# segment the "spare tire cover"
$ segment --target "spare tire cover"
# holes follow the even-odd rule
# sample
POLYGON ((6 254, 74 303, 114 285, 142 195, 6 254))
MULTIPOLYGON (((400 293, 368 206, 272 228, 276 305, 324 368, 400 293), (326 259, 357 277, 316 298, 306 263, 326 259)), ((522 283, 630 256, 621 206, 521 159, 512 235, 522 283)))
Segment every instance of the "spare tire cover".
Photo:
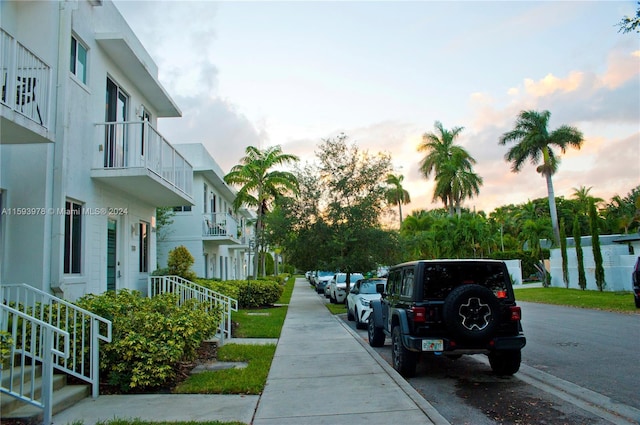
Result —
POLYGON ((492 337, 498 324, 500 309, 500 303, 491 290, 483 286, 475 284, 466 284, 453 289, 445 299, 443 313, 445 324, 454 337, 474 342, 486 341, 492 337))

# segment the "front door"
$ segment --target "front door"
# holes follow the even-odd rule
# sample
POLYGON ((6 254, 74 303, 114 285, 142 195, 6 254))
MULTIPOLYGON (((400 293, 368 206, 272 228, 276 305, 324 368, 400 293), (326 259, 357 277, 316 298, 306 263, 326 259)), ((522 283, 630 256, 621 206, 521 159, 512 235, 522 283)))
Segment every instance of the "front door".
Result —
POLYGON ((107 290, 116 291, 117 267, 117 221, 112 219, 108 219, 107 240, 107 290))

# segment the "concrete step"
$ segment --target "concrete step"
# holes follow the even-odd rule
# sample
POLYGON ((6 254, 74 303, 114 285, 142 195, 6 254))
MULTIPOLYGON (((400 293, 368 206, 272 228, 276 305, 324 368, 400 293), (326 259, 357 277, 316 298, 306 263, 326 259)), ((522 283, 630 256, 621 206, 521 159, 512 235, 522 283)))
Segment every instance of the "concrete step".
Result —
MULTIPOLYGON (((68 408, 83 399, 87 398, 91 393, 91 389, 90 385, 67 385, 55 391, 53 395, 53 401, 52 414, 56 414, 68 408)), ((30 423, 34 421, 42 421, 43 417, 43 410, 27 403, 21 402, 22 406, 12 411, 5 413, 4 409, 0 415, 1 419, 6 420, 11 419, 16 420, 18 419, 30 423)), ((3 398, 7 397, 5 394, 3 398)))
MULTIPOLYGON (((19 399, 4 393, 0 401, 0 414, 4 417, 5 413, 11 412, 27 404, 19 399)), ((67 383, 65 375, 58 374, 54 374, 53 379, 53 390, 54 392, 61 389, 66 386, 67 383)), ((42 385, 42 380, 40 376, 34 380, 34 397, 38 399, 41 395, 42 385)), ((19 390, 19 376, 14 376, 14 386, 12 387, 13 391, 18 392, 19 390)), ((24 385, 30 385, 27 381, 24 385)), ((3 384, 3 388, 9 388, 6 386, 3 384)), ((3 381, 5 377, 3 372, 3 381)))

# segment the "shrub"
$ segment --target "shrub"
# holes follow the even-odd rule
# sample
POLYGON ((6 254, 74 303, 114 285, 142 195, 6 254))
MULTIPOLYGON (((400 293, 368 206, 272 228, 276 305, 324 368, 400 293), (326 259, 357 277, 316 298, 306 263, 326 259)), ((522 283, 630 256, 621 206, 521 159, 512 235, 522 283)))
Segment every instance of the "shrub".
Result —
POLYGON ((124 392, 140 390, 157 387, 165 384, 174 378, 177 362, 195 360, 197 350, 203 341, 214 335, 221 317, 220 310, 206 311, 205 306, 194 301, 177 306, 177 297, 173 294, 163 294, 150 298, 142 297, 138 291, 122 290, 118 292, 108 291, 98 296, 88 295, 78 300, 77 305, 112 321, 112 343, 101 343, 101 376, 124 392))
POLYGON ((197 276, 190 267, 194 264, 194 258, 185 246, 181 245, 168 252, 168 275, 176 275, 191 281, 195 281, 197 276))
POLYGON ((283 291, 283 286, 273 280, 254 280, 248 281, 240 280, 218 281, 203 279, 198 279, 197 283, 217 292, 221 293, 237 300, 240 308, 251 308, 267 306, 275 303, 280 297, 283 291))

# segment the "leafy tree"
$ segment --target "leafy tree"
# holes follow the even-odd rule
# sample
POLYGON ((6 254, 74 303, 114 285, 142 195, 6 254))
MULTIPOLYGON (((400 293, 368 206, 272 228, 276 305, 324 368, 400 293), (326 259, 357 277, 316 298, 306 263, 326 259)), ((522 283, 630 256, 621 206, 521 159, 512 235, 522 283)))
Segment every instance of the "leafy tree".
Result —
POLYGON ((422 142, 418 147, 418 151, 426 151, 426 156, 421 160, 420 168, 426 179, 434 172, 436 185, 433 200, 440 199, 451 216, 454 214, 454 208, 458 207, 467 198, 479 193, 479 187, 482 183, 482 179, 474 173, 472 167, 476 161, 463 147, 453 144, 464 127, 455 127, 450 130, 445 129, 440 121, 436 121, 434 125, 436 132, 425 133, 422 138, 422 142))
MULTIPOLYGON (((261 150, 252 146, 248 146, 245 151, 246 155, 240 160, 240 164, 234 166, 224 179, 227 184, 238 185, 240 188, 232 205, 237 212, 244 205, 256 208, 257 219, 256 224, 256 235, 258 239, 255 244, 254 263, 254 269, 257 275, 259 260, 259 249, 266 250, 263 221, 265 214, 270 210, 271 206, 283 196, 291 193, 295 195, 298 191, 298 183, 296 177, 290 172, 273 169, 279 166, 298 161, 298 156, 283 153, 280 146, 274 146, 261 150)), ((265 271, 263 267, 263 276, 265 271)))
POLYGON ((156 225, 157 237, 158 241, 162 241, 166 239, 171 231, 170 228, 171 224, 173 224, 173 218, 175 215, 175 213, 171 207, 162 207, 156 209, 156 225))
POLYGON ((398 247, 394 232, 385 231, 381 228, 380 219, 387 189, 386 178, 391 168, 390 156, 381 153, 373 155, 366 151, 360 151, 356 144, 348 144, 346 135, 341 134, 336 137, 323 140, 316 154, 319 164, 319 179, 322 183, 322 197, 326 207, 323 214, 323 218, 330 229, 331 239, 319 255, 320 259, 332 269, 348 273, 359 271, 363 272, 373 269, 382 263, 387 264, 394 261, 398 247))
POLYGON ((635 31, 640 34, 640 2, 639 0, 635 16, 629 16, 627 15, 623 17, 617 25, 619 28, 618 32, 627 33, 635 31))
POLYGON ((387 174, 386 182, 389 186, 386 193, 387 202, 392 205, 397 205, 399 209, 399 213, 400 227, 402 226, 403 217, 402 212, 402 205, 410 203, 411 201, 409 192, 403 188, 402 183, 405 176, 401 175, 387 174))
POLYGON ((576 216, 573 223, 573 236, 575 244, 576 255, 577 259, 578 279, 578 284, 581 289, 586 289, 586 279, 584 265, 583 253, 581 245, 581 240, 580 225, 578 220, 576 216))
POLYGON ((560 160, 554 152, 553 147, 559 148, 563 154, 569 146, 579 149, 583 142, 583 134, 574 127, 563 125, 550 133, 547 127, 551 115, 549 111, 521 111, 516 121, 515 128, 501 136, 499 144, 504 145, 514 141, 516 145, 511 147, 505 156, 506 160, 512 164, 512 172, 519 172, 527 158, 533 165, 537 165, 537 172, 546 178, 550 213, 555 244, 559 246, 560 240, 558 220, 554 191, 552 181, 552 176, 557 171, 560 160), (542 159, 542 164, 538 164, 542 159))
POLYGON ((595 280, 599 291, 602 291, 606 285, 605 278, 605 274, 603 266, 603 262, 599 239, 599 234, 598 217, 594 203, 591 203, 589 210, 589 214, 591 226, 592 247, 595 265, 595 280))

